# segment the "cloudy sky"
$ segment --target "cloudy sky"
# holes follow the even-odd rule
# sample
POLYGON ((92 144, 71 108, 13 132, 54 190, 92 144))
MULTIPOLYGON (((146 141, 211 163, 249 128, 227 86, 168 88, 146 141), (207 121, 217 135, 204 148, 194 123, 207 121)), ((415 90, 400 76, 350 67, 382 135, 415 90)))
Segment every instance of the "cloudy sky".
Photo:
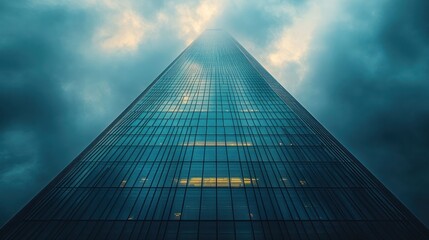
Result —
POLYGON ((429 124, 429 0, 380 0, 376 1, 344 0, 311 1, 307 0, 274 1, 242 0, 191 1, 105 0, 16 0, 0 1, 0 226, 4 223, 39 191, 75 157, 194 39, 206 28, 224 28, 240 42, 336 137, 427 225, 429 224, 429 124))

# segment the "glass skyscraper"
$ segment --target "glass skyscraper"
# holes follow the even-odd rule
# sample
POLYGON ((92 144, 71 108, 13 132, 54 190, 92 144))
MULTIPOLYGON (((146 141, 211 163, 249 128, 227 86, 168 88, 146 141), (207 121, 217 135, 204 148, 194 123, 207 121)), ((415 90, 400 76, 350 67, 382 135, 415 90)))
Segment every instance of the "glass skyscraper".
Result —
POLYGON ((0 239, 223 239, 429 239, 428 230, 362 165, 333 137, 232 37, 220 30, 207 30, 173 61, 147 89, 61 173, 0 230, 0 239))

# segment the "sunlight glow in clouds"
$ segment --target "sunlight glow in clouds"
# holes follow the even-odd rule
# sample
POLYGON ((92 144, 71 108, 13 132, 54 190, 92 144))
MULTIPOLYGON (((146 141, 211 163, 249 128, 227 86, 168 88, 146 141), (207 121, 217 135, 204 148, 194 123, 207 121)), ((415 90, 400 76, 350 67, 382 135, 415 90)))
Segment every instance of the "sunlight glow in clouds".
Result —
POLYGON ((182 39, 184 39, 187 44, 191 43, 200 33, 206 29, 210 22, 212 20, 222 11, 223 5, 223 1, 216 1, 202 0, 196 7, 192 5, 183 4, 176 7, 178 15, 178 22, 180 31, 179 33, 182 39))
POLYGON ((138 49, 139 44, 143 41, 147 31, 151 27, 144 20, 140 13, 136 11, 135 5, 139 2, 132 0, 123 0, 119 1, 113 0, 76 0, 72 1, 62 0, 31 0, 34 5, 40 5, 61 7, 61 6, 73 9, 81 9, 90 10, 94 16, 98 17, 101 23, 96 29, 92 40, 95 45, 106 52, 126 51, 133 52, 138 49))
POLYGON ((318 30, 322 28, 332 20, 332 16, 336 16, 334 6, 338 5, 335 0, 331 0, 320 4, 312 2, 304 12, 297 12, 292 8, 286 10, 293 18, 293 25, 285 26, 279 36, 275 38, 268 55, 267 64, 269 67, 280 80, 287 78, 282 74, 282 70, 288 65, 293 63, 298 78, 298 82, 304 78, 307 68, 306 58, 311 48, 312 40, 318 32, 318 30))
POLYGON ((200 2, 188 2, 180 3, 172 2, 157 11, 155 19, 144 19, 142 15, 135 10, 138 3, 137 1, 122 1, 118 2, 110 0, 103 0, 101 1, 91 0, 86 3, 98 8, 106 9, 103 18, 105 22, 96 32, 94 38, 95 43, 107 52, 124 51, 132 52, 137 50, 140 44, 149 37, 158 35, 152 30, 173 27, 177 35, 184 40, 186 45, 193 41, 201 32, 205 30, 212 20, 216 18, 222 11, 224 1, 214 1, 204 0, 200 2))
POLYGON ((144 20, 138 13, 134 11, 132 2, 128 1, 117 1, 105 0, 103 1, 96 1, 94 6, 104 8, 108 14, 104 17, 105 23, 95 32, 94 40, 101 48, 107 51, 115 51, 120 50, 131 51, 135 51, 143 40, 146 32, 149 27, 144 21, 144 20))
POLYGON ((138 46, 143 39, 145 31, 145 25, 141 17, 134 12, 130 10, 125 11, 121 12, 116 16, 112 22, 110 22, 99 29, 96 34, 95 38, 99 43, 102 48, 106 50, 136 50, 138 46))

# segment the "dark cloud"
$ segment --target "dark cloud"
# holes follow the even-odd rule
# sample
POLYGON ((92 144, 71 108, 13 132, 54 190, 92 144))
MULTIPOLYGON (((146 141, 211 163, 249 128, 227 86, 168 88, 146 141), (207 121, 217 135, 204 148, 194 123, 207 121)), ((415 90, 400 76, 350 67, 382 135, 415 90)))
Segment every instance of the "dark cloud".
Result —
MULTIPOLYGON (((0 226, 28 201, 80 152, 106 126, 172 61, 174 56, 178 55, 180 46, 165 42, 161 50, 156 44, 150 42, 143 44, 137 53, 119 53, 106 56, 97 53, 97 50, 87 50, 93 47, 93 34, 101 18, 98 13, 84 8, 76 8, 50 4, 34 4, 24 1, 19 3, 13 1, 1 3, 0 11, 0 27, 1 31, 0 46, 0 127, 0 192, 5 193, 0 195, 0 226), (86 95, 97 98, 88 100, 86 95)), ((178 39, 170 38, 173 42, 178 39)))
POLYGON ((61 89, 65 65, 76 60, 70 48, 66 47, 68 41, 77 40, 78 37, 67 35, 69 29, 87 25, 84 18, 75 12, 68 12, 60 9, 44 8, 34 9, 27 2, 15 3, 2 3, 0 18, 1 39, 0 44, 0 109, 1 116, 0 121, 0 170, 0 191, 7 194, 1 194, 0 201, 5 204, 0 205, 0 221, 4 222, 38 191, 57 172, 77 153, 71 144, 81 147, 85 146, 71 139, 83 136, 83 133, 75 136, 65 129, 75 127, 66 119, 74 112, 70 107, 69 100, 62 93, 61 89), (64 145, 57 142, 64 137, 64 145))
POLYGON ((340 18, 319 38, 313 43, 319 46, 319 50, 309 53, 309 73, 296 94, 299 100, 342 142, 396 195, 419 217, 427 224, 429 223, 429 210, 426 205, 429 200, 429 179, 427 175, 429 171, 428 157, 429 153, 429 105, 427 99, 429 92, 429 27, 428 2, 415 0, 406 2, 398 1, 391 1, 383 3, 353 3, 345 8, 347 17, 340 18))

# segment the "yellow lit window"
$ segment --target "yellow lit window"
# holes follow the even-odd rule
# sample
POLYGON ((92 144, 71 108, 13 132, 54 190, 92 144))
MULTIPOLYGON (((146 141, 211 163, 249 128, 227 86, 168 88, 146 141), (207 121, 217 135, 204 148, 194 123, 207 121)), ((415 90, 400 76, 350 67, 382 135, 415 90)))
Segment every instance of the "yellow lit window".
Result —
POLYGON ((183 186, 194 187, 202 187, 200 186, 209 187, 239 187, 248 186, 252 184, 256 186, 258 178, 245 178, 233 177, 229 178, 225 177, 218 177, 220 178, 212 177, 203 178, 197 177, 193 177, 189 179, 181 179, 179 180, 179 184, 183 186))

